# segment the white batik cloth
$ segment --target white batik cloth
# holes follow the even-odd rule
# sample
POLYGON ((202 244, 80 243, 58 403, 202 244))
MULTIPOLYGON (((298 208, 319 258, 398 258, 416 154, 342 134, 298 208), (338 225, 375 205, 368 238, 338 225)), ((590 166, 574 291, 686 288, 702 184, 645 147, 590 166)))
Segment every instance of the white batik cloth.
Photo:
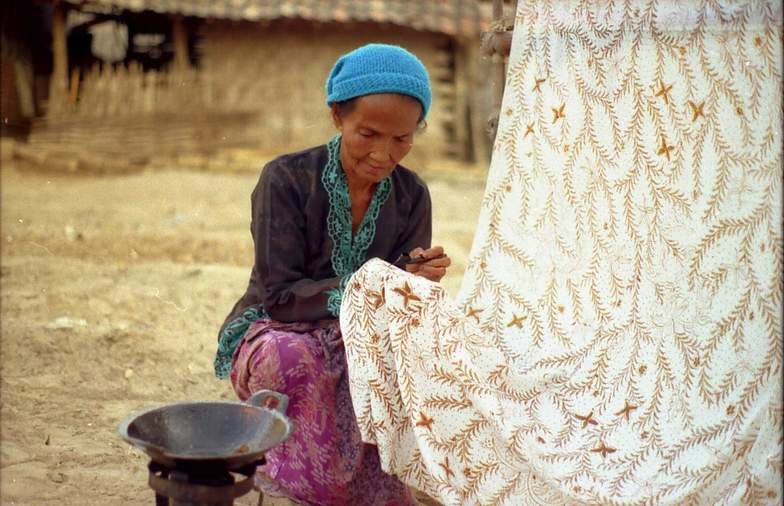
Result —
POLYGON ((374 260, 354 275, 344 296, 341 317, 355 409, 364 440, 377 444, 385 469, 447 504, 659 503, 664 504, 780 504, 782 500, 782 157, 782 7, 778 1, 519 1, 500 124, 470 263, 457 302, 450 301, 439 286, 374 260))

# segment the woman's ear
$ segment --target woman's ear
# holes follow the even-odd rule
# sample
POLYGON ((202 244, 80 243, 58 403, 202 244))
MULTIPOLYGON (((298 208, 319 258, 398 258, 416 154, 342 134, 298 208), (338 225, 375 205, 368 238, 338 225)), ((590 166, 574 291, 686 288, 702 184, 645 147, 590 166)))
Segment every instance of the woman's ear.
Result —
POLYGON ((331 115, 333 123, 337 129, 342 131, 342 120, 339 113, 337 105, 333 103, 330 107, 331 111, 331 115))

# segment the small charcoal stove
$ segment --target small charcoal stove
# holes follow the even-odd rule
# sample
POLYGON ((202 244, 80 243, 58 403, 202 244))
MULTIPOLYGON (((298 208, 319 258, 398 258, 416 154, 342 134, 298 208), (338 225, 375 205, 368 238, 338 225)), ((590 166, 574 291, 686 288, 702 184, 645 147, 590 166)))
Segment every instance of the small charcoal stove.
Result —
POLYGON ((197 469, 172 469, 151 460, 149 464, 149 484, 155 493, 155 506, 195 506, 199 505, 220 506, 232 506, 235 499, 247 494, 253 487, 253 476, 257 466, 265 463, 262 459, 243 468, 230 471, 221 467, 197 469), (246 476, 236 483, 235 474, 240 474, 246 476))
POLYGON ((253 476, 257 466, 264 463, 264 458, 241 469, 228 470, 220 467, 210 467, 185 469, 169 468, 151 460, 149 464, 149 484, 155 493, 156 506, 195 506, 199 505, 220 506, 232 506, 235 499, 247 494, 253 487, 253 476), (236 482, 235 478, 237 474, 244 475, 240 482, 236 482))
POLYGON ((263 464, 265 452, 288 438, 292 429, 291 423, 285 415, 288 399, 284 394, 265 390, 255 393, 246 403, 230 402, 184 402, 153 408, 130 416, 119 425, 120 436, 131 444, 143 450, 150 457, 149 470, 149 485, 155 491, 156 506, 231 506, 235 500, 253 489, 253 477, 257 466, 263 464))

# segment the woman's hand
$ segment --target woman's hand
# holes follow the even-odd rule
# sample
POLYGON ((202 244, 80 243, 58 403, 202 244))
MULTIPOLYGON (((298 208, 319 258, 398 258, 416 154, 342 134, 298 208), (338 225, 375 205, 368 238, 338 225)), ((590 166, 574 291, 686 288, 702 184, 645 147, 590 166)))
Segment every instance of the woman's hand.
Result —
POLYGON ((409 254, 412 258, 419 257, 430 259, 424 262, 406 265, 407 271, 416 275, 424 277, 434 282, 438 282, 442 279, 446 272, 447 267, 451 266, 451 259, 447 256, 440 257, 445 254, 442 246, 435 246, 425 250, 420 247, 415 248, 409 254))

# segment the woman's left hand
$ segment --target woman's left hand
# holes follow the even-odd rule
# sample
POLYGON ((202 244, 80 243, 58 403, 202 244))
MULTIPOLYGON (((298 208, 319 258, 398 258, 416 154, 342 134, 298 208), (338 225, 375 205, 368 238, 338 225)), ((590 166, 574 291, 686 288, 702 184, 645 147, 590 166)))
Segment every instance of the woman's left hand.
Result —
POLYGON ((406 265, 406 270, 411 273, 428 279, 435 282, 439 282, 445 274, 447 269, 451 264, 451 259, 444 255, 444 249, 440 246, 434 246, 426 250, 420 247, 414 249, 409 254, 412 258, 419 257, 430 259, 420 263, 406 265))

